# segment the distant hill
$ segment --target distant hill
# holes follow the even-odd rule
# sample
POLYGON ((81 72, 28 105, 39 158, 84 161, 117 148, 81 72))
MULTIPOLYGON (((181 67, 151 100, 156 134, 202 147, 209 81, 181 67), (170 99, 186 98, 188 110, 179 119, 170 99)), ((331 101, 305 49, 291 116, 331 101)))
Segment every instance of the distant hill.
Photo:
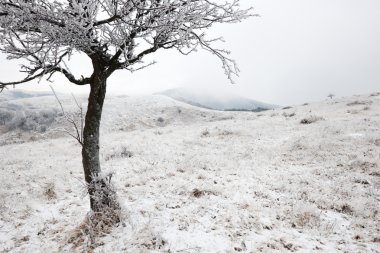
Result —
POLYGON ((35 92, 20 90, 12 89, 8 89, 10 90, 4 89, 0 94, 0 101, 8 101, 12 100, 28 98, 44 96, 49 96, 53 95, 52 92, 35 92))
POLYGON ((261 111, 276 108, 277 106, 268 104, 243 97, 229 94, 212 94, 211 92, 197 91, 192 90, 185 88, 174 88, 176 89, 171 89, 158 93, 158 94, 167 96, 174 99, 191 105, 200 107, 210 109, 225 111, 261 111))

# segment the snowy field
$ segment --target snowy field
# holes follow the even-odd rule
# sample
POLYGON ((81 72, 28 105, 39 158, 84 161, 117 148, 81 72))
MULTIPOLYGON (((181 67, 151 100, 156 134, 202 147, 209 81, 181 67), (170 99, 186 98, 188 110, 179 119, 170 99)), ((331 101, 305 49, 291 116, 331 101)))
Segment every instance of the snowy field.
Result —
MULTIPOLYGON (((108 234, 98 239, 94 250, 89 247, 86 232, 81 226, 89 209, 89 200, 84 187, 79 144, 62 130, 72 130, 64 118, 54 97, 47 96, 17 99, 4 92, 0 105, 0 207, 0 252, 380 252, 380 94, 375 94, 328 100, 319 103, 307 104, 287 109, 277 109, 260 113, 211 111, 190 106, 162 96, 132 97, 108 97, 106 101, 101 139, 102 166, 105 173, 112 172, 122 209, 123 221, 108 234)), ((76 106, 71 96, 61 98, 67 112, 75 112, 76 106)))

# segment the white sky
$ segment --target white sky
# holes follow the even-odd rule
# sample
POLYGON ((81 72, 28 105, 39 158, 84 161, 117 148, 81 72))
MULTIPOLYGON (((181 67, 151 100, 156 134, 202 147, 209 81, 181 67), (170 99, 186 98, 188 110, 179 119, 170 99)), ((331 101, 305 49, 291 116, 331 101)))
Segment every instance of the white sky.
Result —
MULTIPOLYGON (((148 59, 157 61, 156 65, 132 74, 127 71, 117 71, 108 81, 108 93, 114 94, 121 93, 130 95, 151 93, 174 87, 191 87, 210 90, 216 93, 221 92, 235 93, 268 103, 287 105, 325 99, 329 93, 342 96, 380 91, 380 0, 242 0, 243 6, 255 6, 255 13, 261 14, 261 18, 252 18, 241 23, 215 27, 209 31, 209 35, 225 37, 226 42, 223 47, 232 51, 232 56, 237 62, 241 71, 239 77, 235 79, 236 84, 231 84, 224 74, 218 59, 206 52, 201 52, 188 56, 183 56, 175 51, 160 51, 148 59)), ((18 63, 5 60, 4 55, 0 55, 0 80, 20 79, 22 76, 17 73, 18 63)), ((81 92, 87 91, 70 83, 57 74, 54 78, 55 90, 81 92)), ((72 72, 78 75, 90 73, 91 68, 87 59, 79 57, 72 63, 72 72)), ((49 90, 45 81, 39 84, 31 83, 18 87, 38 90, 49 90)))

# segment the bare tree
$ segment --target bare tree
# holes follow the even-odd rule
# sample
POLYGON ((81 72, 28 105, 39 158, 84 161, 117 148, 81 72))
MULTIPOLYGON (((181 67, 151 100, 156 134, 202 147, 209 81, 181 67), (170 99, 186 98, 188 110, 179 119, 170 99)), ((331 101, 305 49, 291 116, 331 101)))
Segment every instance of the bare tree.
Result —
POLYGON ((0 82, 0 90, 10 85, 25 83, 46 76, 48 81, 54 73, 61 73, 71 82, 77 85, 90 85, 90 91, 83 135, 82 152, 82 161, 90 198, 92 210, 99 211, 110 204, 109 196, 105 194, 101 199, 95 197, 104 188, 105 180, 97 180, 101 170, 99 159, 99 130, 108 77, 117 70, 122 69, 133 71, 151 65, 143 61, 144 57, 161 49, 176 49, 181 53, 186 55, 198 48, 205 49, 219 58, 226 74, 229 79, 238 72, 235 62, 228 57, 229 52, 212 46, 222 38, 208 39, 204 32, 216 23, 236 23, 250 16, 250 9, 240 9, 239 0, 81 0, 0 0, 0 50, 8 55, 8 59, 23 59, 25 63, 20 71, 26 73, 26 77, 20 81, 0 82), (70 56, 81 51, 91 59, 93 70, 92 76, 76 78, 69 70, 66 63, 70 60, 70 56))

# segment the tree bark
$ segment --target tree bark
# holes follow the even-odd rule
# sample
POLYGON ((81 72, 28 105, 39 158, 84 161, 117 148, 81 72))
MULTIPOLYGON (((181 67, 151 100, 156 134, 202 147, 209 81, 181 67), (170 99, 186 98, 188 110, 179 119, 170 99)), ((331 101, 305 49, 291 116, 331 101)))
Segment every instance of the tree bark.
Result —
POLYGON ((101 171, 100 163, 99 158, 99 148, 100 124, 102 112, 106 90, 106 80, 100 76, 98 77, 94 77, 93 81, 90 85, 90 92, 88 100, 88 106, 86 115, 85 120, 85 124, 83 132, 83 139, 82 158, 83 166, 85 174, 85 179, 88 184, 92 181, 92 176, 98 175, 101 171))
POLYGON ((101 170, 99 155, 100 145, 99 141, 100 133, 100 125, 104 101, 106 93, 106 84, 108 76, 94 66, 95 73, 90 84, 90 93, 88 99, 88 105, 83 132, 82 162, 84 171, 85 179, 88 187, 88 191, 90 198, 91 209, 96 212, 100 212, 105 207, 114 207, 115 201, 115 193, 110 186, 110 178, 102 178, 100 174, 101 170))

